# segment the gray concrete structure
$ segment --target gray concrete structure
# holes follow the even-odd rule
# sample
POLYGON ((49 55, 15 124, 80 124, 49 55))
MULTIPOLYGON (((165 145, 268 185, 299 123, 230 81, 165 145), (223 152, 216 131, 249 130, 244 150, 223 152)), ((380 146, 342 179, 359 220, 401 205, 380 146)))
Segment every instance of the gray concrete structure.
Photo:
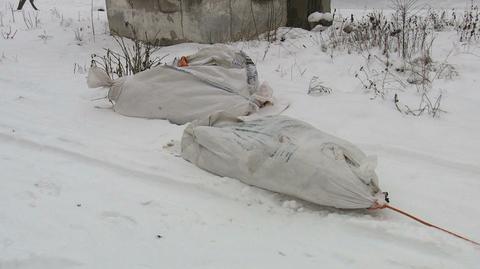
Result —
POLYGON ((133 29, 135 29, 137 38, 150 41, 157 40, 163 45, 175 44, 184 42, 217 43, 255 38, 259 34, 287 25, 287 17, 290 25, 308 28, 309 26, 305 22, 309 13, 316 11, 329 11, 330 5, 330 0, 106 0, 110 28, 113 33, 128 37, 134 37, 133 29), (287 10, 291 13, 287 16, 287 10))

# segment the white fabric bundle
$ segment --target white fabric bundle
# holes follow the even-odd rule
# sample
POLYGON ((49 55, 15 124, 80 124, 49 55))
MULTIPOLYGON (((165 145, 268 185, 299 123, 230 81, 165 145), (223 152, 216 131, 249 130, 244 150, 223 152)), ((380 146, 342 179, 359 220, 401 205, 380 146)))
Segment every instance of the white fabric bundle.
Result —
POLYGON ((270 116, 253 119, 241 119, 227 113, 217 113, 207 119, 193 122, 186 127, 182 140, 182 157, 203 169, 215 174, 238 179, 247 184, 292 196, 321 205, 347 209, 379 207, 385 203, 386 196, 380 191, 375 171, 376 159, 367 156, 351 143, 323 132, 304 122, 284 116, 270 116))
POLYGON ((246 54, 241 51, 234 51, 225 46, 212 46, 201 50, 196 54, 186 57, 189 66, 180 67, 176 65, 156 67, 127 77, 111 80, 103 70, 97 67, 92 67, 89 72, 87 83, 90 88, 103 87, 110 88, 108 95, 109 99, 114 103, 114 110, 122 115, 146 118, 167 119, 173 123, 182 124, 206 117, 216 112, 233 109, 240 116, 252 113, 264 104, 273 102, 272 90, 266 83, 259 86, 257 73, 255 65, 246 54))

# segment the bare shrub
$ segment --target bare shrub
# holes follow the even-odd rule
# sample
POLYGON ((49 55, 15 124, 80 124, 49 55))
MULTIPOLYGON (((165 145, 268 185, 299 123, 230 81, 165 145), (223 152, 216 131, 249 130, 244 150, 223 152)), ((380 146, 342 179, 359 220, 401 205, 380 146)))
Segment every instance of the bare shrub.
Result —
POLYGON ((454 28, 457 24, 457 18, 455 9, 452 9, 450 15, 449 13, 448 15, 446 10, 439 11, 431 8, 428 11, 428 16, 432 24, 435 31, 442 31, 454 29, 454 28))
POLYGON ((93 41, 95 42, 96 38, 95 37, 95 26, 93 17, 94 13, 94 9, 93 4, 94 4, 94 0, 91 0, 90 15, 91 25, 93 41))
POLYGON ((116 34, 112 35, 120 50, 119 52, 113 50, 109 48, 105 48, 105 55, 99 56, 101 55, 91 54, 91 62, 92 66, 98 66, 105 70, 108 75, 113 79, 138 73, 145 70, 161 65, 163 60, 167 55, 160 57, 155 57, 154 54, 160 50, 157 39, 150 40, 145 32, 145 38, 146 42, 140 40, 137 36, 136 31, 132 28, 134 38, 132 40, 128 40, 116 34))
POLYGON ((318 96, 331 94, 333 92, 332 88, 328 87, 324 85, 323 81, 320 81, 320 78, 317 76, 313 76, 310 82, 309 87, 307 94, 310 95, 318 96))
POLYGON ((428 49, 428 45, 434 40, 434 33, 433 24, 431 20, 427 18, 414 15, 410 16, 403 14, 404 11, 397 12, 389 18, 385 16, 382 12, 375 11, 357 20, 353 17, 343 19, 340 23, 336 22, 333 27, 330 27, 327 33, 328 37, 326 44, 330 49, 341 50, 347 50, 349 54, 353 52, 362 53, 369 52, 373 49, 377 49, 384 55, 391 54, 395 54, 405 59, 410 58, 428 49))
POLYGON ((469 9, 465 11, 463 15, 462 20, 458 25, 457 30, 459 37, 459 42, 467 42, 478 41, 480 37, 480 20, 479 22, 480 12, 478 6, 474 6, 472 2, 469 9))
POLYGON ((46 30, 44 30, 42 34, 38 35, 38 36, 44 43, 48 43, 46 42, 54 37, 52 36, 47 34, 46 30))
POLYGON ((55 6, 53 9, 52 7, 49 11, 52 17, 56 18, 57 19, 62 19, 63 16, 55 6))
MULTIPOLYGON (((417 0, 392 0, 392 6, 395 12, 393 16, 393 23, 397 31, 399 31, 398 37, 399 48, 402 58, 404 59, 408 58, 409 46, 411 50, 412 48, 410 37, 410 35, 413 31, 415 39, 416 40, 412 40, 414 45, 416 42, 417 32, 415 32, 415 27, 411 26, 420 26, 421 31, 420 34, 426 33, 427 24, 419 22, 417 22, 418 17, 412 15, 412 11, 416 8, 417 0)), ((425 35, 421 35, 420 39, 425 39, 425 35)), ((413 50, 415 47, 413 45, 413 50)))
POLYGON ((267 28, 268 30, 266 34, 266 38, 268 42, 273 42, 277 40, 277 33, 278 27, 281 23, 283 19, 281 15, 284 11, 280 6, 276 8, 275 5, 275 1, 270 1, 269 4, 268 12, 267 17, 267 28))
POLYGON ((74 67, 73 70, 74 74, 84 74, 86 73, 88 69, 87 66, 78 64, 79 63, 74 63, 74 67))
POLYGON ((83 27, 79 27, 74 30, 74 39, 79 45, 83 43, 84 42, 83 27))
POLYGON ((388 58, 383 59, 377 56, 373 56, 369 54, 366 58, 366 63, 362 66, 359 69, 355 74, 355 78, 358 79, 365 91, 373 94, 372 99, 374 99, 378 97, 385 98, 390 91, 400 91, 408 86, 404 79, 395 73, 399 72, 403 72, 388 58))
POLYGON ((445 111, 440 108, 442 97, 441 93, 435 98, 432 97, 435 88, 434 83, 436 79, 454 78, 458 74, 453 66, 445 61, 440 63, 434 62, 428 55, 424 55, 405 62, 399 56, 399 60, 395 61, 385 56, 373 56, 369 55, 366 59, 366 63, 355 73, 355 77, 359 80, 362 87, 366 92, 372 94, 371 100, 379 97, 383 99, 389 99, 393 96, 394 104, 397 110, 403 114, 416 116, 427 115, 434 117, 439 117, 441 113, 445 111), (412 106, 400 103, 400 93, 404 92, 415 89, 420 99, 418 105, 412 106))
POLYGON ((7 58, 4 52, 3 51, 1 56, 0 54, 0 63, 3 63, 7 58))
POLYGON ((2 28, 1 33, 0 31, 2 37, 6 40, 10 39, 14 39, 17 33, 17 30, 13 31, 11 26, 9 26, 9 30, 8 31, 4 31, 2 28))
POLYGON ((447 112, 443 110, 439 107, 441 106, 442 94, 435 98, 433 102, 427 93, 422 93, 421 98, 418 108, 412 109, 407 105, 401 103, 399 99, 398 94, 395 94, 394 99, 394 103, 397 110, 401 113, 406 115, 419 116, 423 114, 427 114, 435 118, 439 117, 440 113, 444 113, 447 112))
POLYGON ((450 64, 445 62, 440 64, 436 67, 435 68, 436 74, 436 78, 441 79, 453 79, 459 76, 459 74, 455 67, 454 66, 450 64))
POLYGON ((32 17, 32 13, 28 12, 25 12, 23 9, 22 12, 22 17, 27 30, 35 29, 39 27, 40 23, 40 18, 39 20, 38 12, 34 12, 32 17))
POLYGON ((2 52, 2 54, 0 56, 0 64, 3 63, 9 62, 18 63, 18 55, 12 56, 8 56, 4 53, 6 52, 2 52))
POLYGON ((13 5, 13 4, 9 2, 8 4, 10 12, 12 18, 12 22, 15 23, 15 13, 16 9, 13 5))
POLYGON ((322 50, 345 50, 349 53, 358 53, 362 55, 366 55, 364 64, 355 73, 355 77, 360 83, 364 91, 371 94, 371 99, 379 98, 386 99, 393 98, 396 109, 403 114, 418 116, 426 114, 435 117, 444 111, 440 109, 442 95, 432 99, 435 79, 453 78, 458 75, 454 67, 446 62, 438 63, 432 59, 432 49, 436 36, 435 32, 454 28, 457 23, 455 10, 449 18, 445 11, 439 12, 431 9, 423 16, 419 14, 416 0, 392 0, 392 6, 394 13, 390 16, 386 16, 380 11, 373 11, 357 20, 352 14, 349 18, 337 19, 332 27, 327 31, 327 40, 322 43, 322 50), (410 106, 401 104, 399 100, 399 94, 415 88, 420 99, 419 106, 410 106))

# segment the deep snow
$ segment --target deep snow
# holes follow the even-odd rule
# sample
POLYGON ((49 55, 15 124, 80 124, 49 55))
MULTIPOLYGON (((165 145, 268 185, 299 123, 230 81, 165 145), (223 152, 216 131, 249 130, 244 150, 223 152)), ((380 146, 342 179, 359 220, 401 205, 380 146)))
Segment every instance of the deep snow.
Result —
MULTIPOLYGON (((480 249, 388 211, 344 211, 319 207, 244 185, 236 180, 211 175, 178 157, 178 145, 184 126, 177 126, 161 120, 147 120, 124 117, 110 110, 108 102, 93 99, 105 96, 105 90, 86 89, 85 72, 74 66, 88 67, 91 53, 100 53, 104 47, 114 47, 113 39, 106 34, 106 20, 104 12, 95 12, 96 42, 91 39, 90 20, 90 0, 47 0, 38 2, 40 23, 37 29, 26 29, 21 12, 16 12, 14 23, 6 0, 0 0, 0 8, 3 24, 0 29, 7 31, 9 25, 19 31, 13 40, 0 39, 0 268, 364 268, 480 268, 480 249), (74 41, 75 29, 82 29, 83 42, 74 41), (165 146, 174 139, 175 147, 165 146)), ((286 41, 270 45, 259 41, 233 43, 229 45, 245 50, 257 64, 261 80, 269 81, 277 96, 290 101, 291 105, 285 114, 306 121, 323 130, 353 142, 368 154, 377 154, 379 161, 377 171, 382 189, 390 192, 392 204, 448 228, 480 241, 480 141, 478 74, 480 66, 478 45, 463 47, 455 43, 455 32, 438 33, 434 59, 441 61, 450 53, 448 60, 460 73, 459 78, 439 84, 444 97, 442 108, 448 111, 439 118, 403 116, 395 110, 391 100, 369 99, 370 95, 363 92, 353 74, 364 62, 361 56, 338 52, 333 56, 322 52, 316 35, 302 31, 291 31, 286 41), (332 95, 310 96, 306 94, 311 76, 317 76, 333 89, 332 95)), ((169 54, 168 59, 192 53, 205 45, 183 44, 160 49, 159 55, 169 54)), ((339 7, 362 10, 366 4, 355 1, 337 2, 339 7)), ((402 94, 408 100, 417 100, 414 91, 402 94)), ((95 0, 95 6, 104 6, 101 0, 95 0)), ((26 14, 34 14, 27 3, 26 14)), ((462 6, 464 1, 457 1, 451 5, 462 6)))

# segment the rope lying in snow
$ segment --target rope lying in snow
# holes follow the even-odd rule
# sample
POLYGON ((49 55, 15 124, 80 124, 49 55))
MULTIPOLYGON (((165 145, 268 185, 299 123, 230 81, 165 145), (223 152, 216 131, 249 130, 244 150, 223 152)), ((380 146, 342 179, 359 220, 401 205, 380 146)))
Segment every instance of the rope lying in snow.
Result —
POLYGON ((454 236, 463 240, 467 241, 476 245, 480 246, 480 243, 476 242, 472 240, 457 234, 432 224, 419 218, 414 216, 399 209, 389 205, 390 204, 386 204, 381 208, 387 208, 397 212, 410 218, 425 225, 439 230, 454 236))

